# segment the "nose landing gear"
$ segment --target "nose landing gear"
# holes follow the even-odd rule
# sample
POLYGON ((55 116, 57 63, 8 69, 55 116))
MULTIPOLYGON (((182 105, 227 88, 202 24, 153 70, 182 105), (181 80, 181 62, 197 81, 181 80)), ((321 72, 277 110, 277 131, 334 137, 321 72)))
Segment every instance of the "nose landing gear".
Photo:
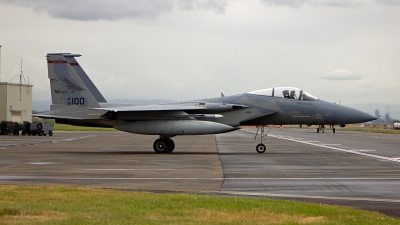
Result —
POLYGON ((256 146, 256 151, 259 153, 264 153, 266 151, 266 147, 263 143, 264 140, 265 142, 267 135, 267 133, 265 133, 265 125, 260 125, 262 126, 258 126, 258 127, 254 140, 256 140, 259 130, 260 132, 261 143, 256 146))
POLYGON ((266 146, 262 143, 258 144, 256 147, 256 151, 259 153, 264 153, 266 150, 266 146))

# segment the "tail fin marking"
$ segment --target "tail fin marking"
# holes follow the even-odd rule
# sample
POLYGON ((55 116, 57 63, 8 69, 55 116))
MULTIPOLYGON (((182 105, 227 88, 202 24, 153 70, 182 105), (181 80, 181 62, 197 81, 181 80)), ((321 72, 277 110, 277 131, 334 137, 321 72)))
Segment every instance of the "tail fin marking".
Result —
POLYGON ((106 100, 97 88, 77 61, 75 57, 79 57, 82 55, 76 54, 63 54, 66 59, 68 62, 70 64, 77 74, 81 79, 97 101, 98 102, 102 103, 106 103, 107 102, 106 100))
POLYGON ((97 108, 101 107, 85 84, 62 54, 47 54, 48 70, 48 74, 50 81, 51 90, 52 96, 52 103, 51 110, 62 109, 74 109, 76 110, 88 108, 97 108))

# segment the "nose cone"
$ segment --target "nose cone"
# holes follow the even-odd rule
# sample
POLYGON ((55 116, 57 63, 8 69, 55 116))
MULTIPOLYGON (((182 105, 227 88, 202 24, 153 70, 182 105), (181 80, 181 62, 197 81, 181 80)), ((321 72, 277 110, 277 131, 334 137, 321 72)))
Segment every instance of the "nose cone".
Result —
POLYGON ((358 110, 352 108, 339 105, 338 104, 337 111, 337 123, 340 124, 346 124, 361 123, 371 121, 377 119, 377 118, 369 114, 362 111, 358 110))

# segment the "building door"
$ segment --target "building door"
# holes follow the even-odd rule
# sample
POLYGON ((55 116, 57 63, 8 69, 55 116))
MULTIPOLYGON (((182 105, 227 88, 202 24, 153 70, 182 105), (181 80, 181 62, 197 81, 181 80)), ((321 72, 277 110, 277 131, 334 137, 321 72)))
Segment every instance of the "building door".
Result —
POLYGON ((14 113, 14 111, 11 115, 11 121, 13 122, 17 122, 22 123, 22 117, 21 113, 14 113))

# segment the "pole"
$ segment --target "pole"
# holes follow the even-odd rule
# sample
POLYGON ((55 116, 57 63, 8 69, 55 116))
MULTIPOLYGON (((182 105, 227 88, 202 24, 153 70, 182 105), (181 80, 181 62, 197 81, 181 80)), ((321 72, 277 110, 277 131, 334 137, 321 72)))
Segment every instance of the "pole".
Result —
POLYGON ((0 83, 1 81, 1 50, 2 46, 0 44, 0 83))

